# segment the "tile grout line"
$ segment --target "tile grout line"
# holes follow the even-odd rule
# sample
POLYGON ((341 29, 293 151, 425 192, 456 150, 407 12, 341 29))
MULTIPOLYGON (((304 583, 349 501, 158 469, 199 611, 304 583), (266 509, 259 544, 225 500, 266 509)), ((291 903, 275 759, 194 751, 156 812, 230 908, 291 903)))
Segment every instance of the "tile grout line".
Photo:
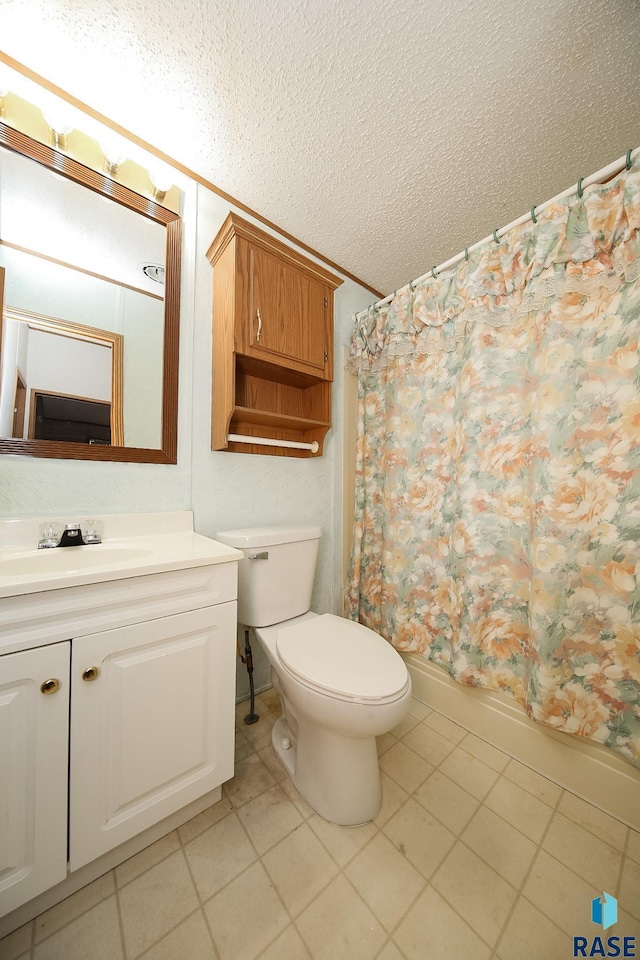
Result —
MULTIPOLYGON (((463 922, 468 929, 487 947, 490 952, 490 957, 492 957, 502 934, 504 927, 499 930, 494 946, 481 934, 480 934, 470 922, 448 898, 445 894, 440 892, 430 881, 429 884, 438 896, 442 898, 450 908, 463 922)), ((512 909, 509 912, 509 918, 518 899, 517 890, 512 909)), ((451 850, 455 849, 452 846, 451 850)), ((513 886, 509 884, 514 890, 513 886)))
MULTIPOLYGON (((202 916, 205 924, 216 960, 220 960, 220 955, 204 906, 205 902, 203 900, 194 877, 184 845, 178 832, 178 839, 180 843, 180 847, 192 885, 194 889, 198 903, 198 910, 202 916)), ((223 817, 219 823, 227 817, 223 817)))
POLYGON ((631 828, 627 826, 627 832, 622 852, 621 860, 619 868, 615 891, 615 897, 618 898, 622 883, 624 871, 627 861, 627 851, 629 847, 631 839, 631 828))
MULTIPOLYGON (((605 841, 590 829, 587 827, 580 824, 577 820, 558 809, 557 808, 564 794, 567 793, 571 796, 577 796, 577 795, 559 786, 560 792, 558 801, 554 804, 549 803, 538 795, 529 790, 525 787, 520 784, 516 781, 511 779, 506 773, 507 766, 503 771, 498 774, 498 778, 492 785, 487 792, 483 800, 479 800, 475 797, 467 790, 454 780, 445 773, 441 772, 442 776, 444 776, 453 783, 470 797, 482 806, 486 806, 486 802, 487 798, 492 791, 497 785, 502 778, 512 785, 521 790, 529 796, 532 797, 539 802, 552 809, 553 813, 557 812, 564 816, 574 824, 580 827, 593 836, 605 843, 613 850, 617 853, 621 853, 620 849, 616 847, 611 843, 607 841, 605 841)), ((518 827, 511 823, 507 820, 500 814, 498 812, 487 806, 488 811, 489 810, 498 816, 506 823, 513 827, 520 835, 529 840, 533 842, 531 837, 526 834, 518 827)), ((628 825, 614 817, 612 815, 600 810, 600 808, 596 807, 592 804, 588 804, 596 810, 604 815, 609 817, 619 823, 622 823, 628 830, 632 829, 628 825)), ((438 814, 424 807, 434 818, 444 826, 450 829, 445 822, 439 819, 438 814)), ((420 786, 422 786, 430 779, 433 773, 428 775, 426 779, 420 786)), ((535 771, 532 772, 546 780, 549 779, 543 776, 545 775, 539 774, 535 771)), ((439 770, 440 766, 447 758, 446 756, 435 769, 439 770)), ((416 803, 417 801, 422 807, 423 805, 420 800, 416 797, 416 803)), ((524 764, 521 764, 528 770, 533 769, 528 767, 524 764)), ((472 816, 473 818, 477 813, 477 809, 472 816)), ((488 764, 484 764, 491 769, 488 764)), ((468 824, 468 822, 463 829, 464 830, 468 824)), ((550 783, 554 783, 554 781, 549 781, 550 783)), ((419 787, 415 789, 417 790, 421 788, 419 787)), ((558 786, 557 783, 553 785, 558 786)), ((583 798, 578 797, 579 800, 583 798)), ((474 758, 474 759, 478 760, 478 758, 474 758)), ((483 760, 478 762, 484 762, 483 760)), ((469 751, 464 751, 467 753, 469 751)), ((394 780, 394 782, 398 782, 394 780)), ((450 756, 451 754, 447 755, 450 756)), ((546 835, 546 829, 545 832, 546 835)))
POLYGON ((135 876, 121 884, 118 883, 116 871, 121 866, 148 850, 157 843, 163 841, 174 832, 177 834, 179 846, 180 840, 178 833, 178 827, 173 831, 171 831, 163 837, 134 854, 122 863, 117 865, 113 868, 115 889, 118 891, 126 889, 129 885, 142 877, 155 867, 162 863, 179 850, 172 850, 160 857, 160 859, 151 864, 135 876))
POLYGON ((351 881, 349 877, 345 874, 345 878, 355 893, 368 910, 385 933, 387 938, 391 940, 394 932, 410 910, 415 904, 419 898, 424 892, 431 882, 422 875, 424 882, 419 892, 412 900, 409 907, 398 921, 392 927, 390 931, 381 920, 368 905, 360 893, 351 881))
MULTIPOLYGON (((514 913, 517 905, 521 897, 530 902, 524 895, 524 890, 540 852, 543 848, 543 842, 549 831, 555 814, 559 810, 559 806, 565 791, 561 790, 554 806, 551 808, 552 812, 546 826, 541 835, 537 845, 537 848, 525 873, 520 885, 516 890, 517 895, 509 911, 495 941, 491 954, 490 960, 498 957, 498 949, 514 913)), ((562 929, 537 906, 534 904, 532 905, 560 930, 562 929)))
POLYGON ((37 915, 32 921, 34 925, 33 930, 33 951, 34 957, 36 951, 39 946, 61 932, 73 923, 85 916, 91 911, 110 899, 115 893, 116 884, 114 868, 105 870, 105 872, 85 886, 80 888, 61 900, 54 904, 42 913, 37 915), (109 873, 113 873, 114 891, 107 896, 100 898, 97 902, 92 904, 54 930, 44 936, 39 941, 37 938, 37 923, 38 919, 61 904, 87 889, 88 886, 106 877, 109 873))
MULTIPOLYGON (((305 940, 297 926, 295 921, 296 917, 301 915, 304 911, 329 885, 336 877, 332 877, 326 885, 321 889, 311 901, 307 904, 294 916, 289 908, 288 908, 281 895, 278 887, 274 881, 267 867, 263 862, 262 857, 264 855, 259 854, 257 849, 243 822, 237 813, 238 809, 261 796, 268 790, 273 788, 273 786, 269 786, 258 794, 236 808, 231 800, 232 807, 232 811, 235 815, 240 825, 246 836, 248 841, 255 853, 257 860, 253 863, 247 866, 238 876, 247 871, 258 862, 266 874, 272 887, 278 898, 289 920, 288 926, 292 926, 300 937, 306 948, 309 949, 305 940)), ((303 821, 296 827, 270 847, 265 853, 266 854, 275 848, 280 842, 293 834, 298 829, 305 824, 308 826, 308 820, 301 815, 303 821)), ((283 930, 278 933, 273 939, 260 950, 256 956, 258 959, 265 951, 269 949, 278 938, 285 931, 283 930)), ((268 769, 262 760, 258 755, 258 751, 253 744, 250 743, 254 755, 257 756, 261 763, 268 769)), ((235 876, 231 881, 219 890, 209 899, 213 899, 219 892, 237 879, 235 876)), ((287 798, 294 808, 297 809, 288 796, 287 798)), ((335 863, 335 859, 331 856, 330 851, 326 851, 335 863)), ((319 837, 317 838, 325 850, 326 850, 319 837)), ((309 828, 315 837, 316 835, 310 826, 309 828)), ((276 782, 274 785, 280 787, 280 784, 276 782)), ((337 865, 339 870, 340 870, 339 865, 337 865)))
MULTIPOLYGON (((459 724, 455 724, 458 726, 462 729, 467 731, 467 735, 474 736, 507 758, 507 763, 501 771, 497 771, 489 764, 477 757, 463 746, 465 737, 457 743, 449 738, 446 734, 442 733, 434 727, 426 723, 427 717, 422 720, 418 724, 424 724, 430 728, 430 729, 454 745, 454 749, 449 754, 436 764, 431 760, 427 760, 435 769, 430 773, 426 779, 430 778, 435 770, 440 770, 441 766, 454 751, 456 749, 461 748, 474 759, 482 763, 487 767, 498 773, 499 777, 505 776, 510 782, 519 787, 531 796, 532 796, 549 806, 553 806, 540 798, 537 794, 528 789, 506 775, 506 771, 508 768, 510 762, 516 763, 523 767, 537 776, 547 781, 560 789, 561 793, 561 796, 566 793, 586 803, 604 816, 608 817, 623 825, 629 830, 635 829, 629 825, 629 824, 586 800, 578 794, 564 788, 559 784, 534 769, 506 752, 500 748, 496 747, 488 741, 479 736, 471 730, 459 724)), ((602 839, 598 834, 588 827, 582 827, 598 839, 602 839)), ((430 715, 435 713, 443 717, 448 720, 451 720, 444 714, 432 709, 430 715)), ((579 822, 570 816, 566 817, 579 826, 583 825, 578 823, 579 822)), ((428 759, 417 752, 417 751, 413 750, 413 751, 424 760, 428 759)), ((453 781, 458 786, 466 792, 469 793, 467 790, 455 781, 453 781)), ((398 738, 398 742, 404 742, 404 737, 398 738)), ((405 743, 405 746, 409 749, 414 749, 405 743)), ((608 843, 609 846, 613 847, 613 845, 607 841, 602 841, 608 843)), ((410 733, 416 728, 414 727, 412 730, 407 732, 410 733)), ((454 721, 449 721, 452 723, 457 723, 454 721)), ((443 776, 448 776, 444 772, 443 776)), ((389 747, 384 753, 388 752, 389 747)), ((493 789, 494 784, 490 789, 493 789)), ((613 848, 619 851, 618 848, 613 848)), ((434 816, 438 817, 435 813, 434 816)), ((450 776, 448 779, 452 779, 450 776)), ((480 802, 484 803, 484 800, 480 802)), ((407 736, 408 734, 403 735, 407 736)))
MULTIPOLYGON (((436 874, 438 870, 457 842, 462 843, 468 851, 471 849, 462 838, 462 834, 467 827, 473 817, 477 815, 478 810, 484 807, 491 812, 496 813, 490 809, 492 808, 486 807, 485 802, 489 795, 501 778, 505 776, 504 771, 508 765, 508 761, 502 772, 496 771, 489 765, 475 757, 466 750, 462 748, 462 742, 454 744, 454 749, 435 766, 434 769, 425 779, 409 796, 422 807, 419 800, 414 795, 420 788, 444 762, 454 751, 460 747, 464 753, 481 763, 498 774, 497 778, 485 794, 484 798, 481 800, 471 794, 462 787, 456 781, 452 781, 457 787, 465 792, 465 793, 479 804, 473 815, 455 836, 455 841, 451 848, 449 849, 431 875, 431 879, 427 880, 427 886, 432 886, 432 879, 436 874)), ((495 956, 500 941, 502 937, 515 908, 516 905, 521 895, 521 892, 525 885, 536 858, 537 854, 537 850, 532 858, 531 863, 524 877, 520 887, 517 888, 498 873, 492 865, 487 863, 479 854, 472 850, 471 851, 474 855, 479 857, 482 862, 491 869, 516 891, 516 896, 505 921, 498 934, 494 945, 489 944, 470 924, 466 918, 462 915, 454 905, 450 903, 448 899, 437 891, 438 895, 443 896, 443 898, 456 914, 465 924, 475 934, 486 944, 491 952, 491 956, 495 956)), ((512 783, 521 789, 530 796, 532 796, 541 803, 550 808, 552 812, 546 827, 537 845, 539 849, 550 826, 553 816, 557 809, 565 791, 561 790, 555 805, 548 804, 544 801, 516 783, 506 776, 505 778, 508 782, 512 783)), ((522 836, 531 842, 531 838, 526 836, 524 833, 512 824, 500 817, 501 820, 506 823, 518 832, 522 836)), ((442 823, 436 815, 427 810, 426 812, 433 816, 438 822, 452 833, 453 833, 446 824, 442 823)), ((395 932, 403 921, 408 912, 401 918, 393 929, 395 932)), ((436 730, 431 725, 427 725, 435 732, 447 739, 445 735, 436 730)), ((387 773, 395 783, 401 786, 391 775, 387 773)), ((408 744, 404 744, 408 749, 412 749, 408 744)), ((406 800, 402 806, 406 805, 406 800)), ((498 752, 504 753, 502 750, 498 752)), ((447 779, 452 780, 448 776, 447 779)), ((402 740, 397 742, 403 742, 402 740)), ((495 748, 495 749, 499 750, 499 748, 495 748)), ((505 754, 503 755, 507 756, 509 755, 505 754)), ((445 773, 443 776, 447 776, 445 773)))
MULTIPOLYGON (((525 793, 549 807, 553 810, 554 808, 548 803, 518 784, 513 781, 508 777, 505 777, 505 771, 508 765, 508 762, 505 766, 502 772, 496 770, 488 764, 471 754, 466 750, 463 752, 472 757, 480 763, 482 763, 489 769, 498 774, 497 778, 488 789, 483 799, 480 800, 471 793, 464 787, 451 777, 439 769, 443 763, 456 751, 463 741, 459 744, 454 744, 453 750, 452 750, 436 764, 431 764, 434 768, 417 787, 413 791, 409 793, 409 797, 412 797, 418 805, 437 821, 437 822, 451 833, 453 833, 451 827, 438 817, 438 814, 424 806, 419 799, 415 795, 433 775, 437 771, 448 780, 475 802, 478 806, 471 816, 457 834, 453 835, 458 839, 460 839, 463 832, 467 827, 471 821, 476 815, 480 807, 486 806, 485 801, 498 782, 504 777, 510 783, 517 787, 525 793)), ((503 817, 498 814, 488 806, 486 809, 493 813, 510 826, 515 830, 523 837, 528 840, 532 840, 520 828, 515 826, 503 817)), ((398 786, 404 790, 405 788, 391 774, 384 771, 389 778, 398 786)), ((407 744, 404 745, 410 750, 413 749, 407 744)), ((399 739, 398 743, 402 743, 403 741, 399 739)), ((443 733, 439 735, 444 737, 443 733)), ((495 749, 500 750, 497 746, 495 749)), ((417 753, 414 749, 413 753, 417 753)), ((508 754, 504 754, 504 756, 508 756, 508 754)), ((433 731, 437 733, 439 731, 433 731)), ((502 753, 504 751, 498 751, 502 753)), ((416 755, 420 757, 420 754, 416 755)), ((423 756, 422 759, 426 759, 423 756)), ((395 814, 391 815, 395 817, 395 814)), ((491 864, 487 865, 491 867, 491 864)))
POLYGON ((113 872, 113 878, 115 891, 114 894, 116 902, 116 906, 121 942, 123 960, 128 960, 128 952, 126 946, 124 931, 124 926, 120 902, 120 893, 114 867, 113 872))
POLYGON ((146 956, 160 944, 169 936, 173 933, 184 923, 200 912, 201 908, 199 905, 197 908, 192 911, 150 944, 144 948, 142 952, 137 954, 133 957, 126 957, 126 960, 142 960, 146 956))
MULTIPOLYGON (((238 876, 241 876, 245 872, 255 865, 256 862, 259 863, 262 868, 266 874, 272 887, 278 898, 290 921, 290 925, 293 921, 293 918, 283 899, 277 886, 273 880, 266 866, 262 860, 262 855, 258 851, 253 841, 240 817, 238 816, 236 811, 234 810, 236 813, 236 817, 244 833, 256 856, 257 860, 253 863, 247 866, 238 876)), ((302 824, 300 824, 286 835, 284 839, 292 834, 297 829, 301 826, 307 822, 303 817, 302 824)), ((269 944, 266 945, 265 950, 280 936, 280 932, 271 940, 269 944)), ((278 844, 276 843, 269 848, 268 852, 273 849, 278 844)), ((217 891, 211 899, 216 896, 221 891, 217 891)), ((262 791, 262 793, 256 796, 261 796, 267 791, 262 791)), ((265 952, 262 950, 258 952, 258 957, 261 952, 265 952)), ((233 883, 236 878, 229 883, 233 883)), ((257 751, 254 750, 257 756, 257 751)), ((224 885, 228 886, 229 884, 224 885)))
MULTIPOLYGON (((400 781, 384 768, 381 768, 386 775, 392 779, 395 784, 400 787, 411 796, 438 770, 450 754, 454 752, 458 745, 441 734, 432 728, 428 727, 436 734, 442 737, 452 744, 452 750, 437 763, 428 760, 406 743, 403 738, 397 739, 396 744, 392 744, 380 757, 384 756, 399 743, 401 744, 423 762, 427 763, 432 768, 423 780, 410 792, 400 781)), ((408 733, 412 732, 419 726, 426 723, 426 717, 424 721, 419 721, 408 733)))
MULTIPOLYGON (((425 879, 423 884, 419 891, 410 903, 407 908, 388 932, 388 939, 397 947, 394 937, 398 930, 420 898, 431 885, 431 880, 424 877, 424 873, 420 875, 425 879)), ((450 851, 447 852, 434 870, 432 876, 433 876, 444 860, 450 851)), ((381 924, 385 930, 384 925, 381 924)))
MULTIPOLYGON (((392 845, 395 849, 399 849, 394 842, 385 831, 386 827, 393 818, 398 815, 411 799, 415 803, 430 817, 440 826, 448 832, 453 838, 453 842, 433 868, 428 877, 416 866, 409 860, 406 861, 422 876, 424 883, 420 890, 410 903, 402 915, 395 923, 389 932, 389 940, 393 942, 397 948, 397 945, 393 937, 419 898, 423 895, 427 888, 432 887, 432 880, 459 840, 461 842, 461 834, 465 829, 469 822, 465 823, 457 834, 448 825, 444 823, 434 814, 429 810, 423 806, 415 796, 416 791, 429 779, 432 774, 429 774, 422 783, 417 786, 413 792, 407 792, 407 796, 400 806, 379 829, 383 835, 392 845)), ((458 910, 453 905, 449 904, 454 912, 460 917, 468 928, 477 933, 470 925, 467 919, 460 914, 458 910)), ((483 806, 483 802, 474 797, 461 787, 455 781, 451 781, 477 803, 479 808, 483 806)), ((401 786, 398 781, 393 778, 390 774, 386 774, 399 786, 401 786)), ((443 897, 448 904, 446 897, 443 897)), ((458 746, 454 745, 454 750, 458 746)), ((366 846, 372 841, 368 841, 366 846)), ((436 767, 431 773, 435 772, 436 767)), ((491 865, 487 864, 492 870, 491 865)), ((445 756, 441 762, 444 762, 445 756)), ((488 794, 492 788, 489 788, 488 794)), ((380 924, 382 925, 384 929, 384 924, 380 924)), ((475 816, 476 810, 473 815, 475 816)), ((438 731, 433 731, 437 733, 438 731)))
MULTIPOLYGON (((262 855, 259 855, 243 823, 242 825, 266 873, 286 912, 290 919, 290 923, 310 953, 311 949, 298 925, 297 921, 302 915, 328 888, 341 875, 351 887, 354 893, 386 934, 386 929, 379 919, 354 887, 344 870, 373 840, 382 830, 374 823, 376 833, 342 866, 329 848, 317 834, 309 824, 309 818, 303 818, 302 823, 288 833, 285 837, 273 844, 265 854, 272 850, 283 840, 290 836, 301 826, 306 825, 337 868, 337 873, 316 893, 314 897, 295 914, 292 913, 282 899, 277 886, 273 880, 266 865, 262 861, 262 855)), ((278 934, 258 955, 259 958, 278 938, 282 934, 278 934)), ((257 756, 258 751, 253 749, 257 756)))

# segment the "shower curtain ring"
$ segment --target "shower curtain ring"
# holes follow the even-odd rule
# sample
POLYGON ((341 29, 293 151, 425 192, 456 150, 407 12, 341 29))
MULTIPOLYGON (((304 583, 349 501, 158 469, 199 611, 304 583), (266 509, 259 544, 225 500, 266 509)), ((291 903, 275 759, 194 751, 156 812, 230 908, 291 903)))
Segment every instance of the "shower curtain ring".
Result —
POLYGON ((499 244, 499 239, 497 235, 497 228, 494 228, 493 233, 493 238, 496 244, 499 244))
POLYGON ((579 199, 582 199, 583 195, 583 186, 582 188, 583 180, 584 178, 580 177, 578 181, 577 186, 577 195, 579 199))
POLYGON ((468 263, 469 259, 469 250, 467 246, 465 249, 465 259, 468 263))
POLYGON ((412 293, 413 293, 413 281, 409 281, 409 292, 412 293))
POLYGON ((433 279, 436 279, 435 266, 434 264, 431 269, 431 275, 433 279))
POLYGON ((531 209, 531 219, 534 224, 537 224, 537 218, 535 212, 535 204, 531 209))
POLYGON ((627 151, 625 165, 628 171, 631 167, 631 156, 633 151, 634 150, 630 149, 627 151))

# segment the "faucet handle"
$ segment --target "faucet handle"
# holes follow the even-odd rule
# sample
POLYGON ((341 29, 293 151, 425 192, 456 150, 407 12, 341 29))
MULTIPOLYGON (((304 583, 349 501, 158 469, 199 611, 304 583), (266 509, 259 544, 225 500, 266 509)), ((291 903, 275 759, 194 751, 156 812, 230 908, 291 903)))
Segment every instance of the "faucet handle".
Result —
POLYGON ((96 519, 87 519, 82 521, 80 525, 81 527, 83 539, 85 544, 99 544, 102 542, 103 532, 103 521, 96 519))
POLYGON ((38 544, 38 549, 54 548, 58 546, 63 532, 63 528, 61 523, 53 521, 45 521, 39 525, 40 538, 38 544))

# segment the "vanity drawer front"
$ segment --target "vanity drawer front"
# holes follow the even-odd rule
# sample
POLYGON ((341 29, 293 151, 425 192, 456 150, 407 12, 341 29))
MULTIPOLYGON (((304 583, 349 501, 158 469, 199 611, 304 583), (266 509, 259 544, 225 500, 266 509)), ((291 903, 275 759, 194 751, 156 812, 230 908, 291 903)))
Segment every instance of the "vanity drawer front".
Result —
POLYGON ((235 600, 237 595, 237 562, 216 564, 42 592, 0 600, 0 654, 7 653, 61 640, 80 637, 103 630, 157 619, 171 615, 235 600))

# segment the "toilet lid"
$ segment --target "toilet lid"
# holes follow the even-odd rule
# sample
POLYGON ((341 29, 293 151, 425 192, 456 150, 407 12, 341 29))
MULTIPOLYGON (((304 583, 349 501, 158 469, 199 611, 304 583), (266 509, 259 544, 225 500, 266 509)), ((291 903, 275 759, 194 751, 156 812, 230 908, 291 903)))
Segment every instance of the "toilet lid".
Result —
POLYGON ((329 614, 324 614, 279 630, 276 644, 279 657, 286 669, 304 683, 337 695, 359 700, 375 700, 388 699, 400 694, 406 687, 408 676, 404 661, 388 642, 364 625, 329 614))

